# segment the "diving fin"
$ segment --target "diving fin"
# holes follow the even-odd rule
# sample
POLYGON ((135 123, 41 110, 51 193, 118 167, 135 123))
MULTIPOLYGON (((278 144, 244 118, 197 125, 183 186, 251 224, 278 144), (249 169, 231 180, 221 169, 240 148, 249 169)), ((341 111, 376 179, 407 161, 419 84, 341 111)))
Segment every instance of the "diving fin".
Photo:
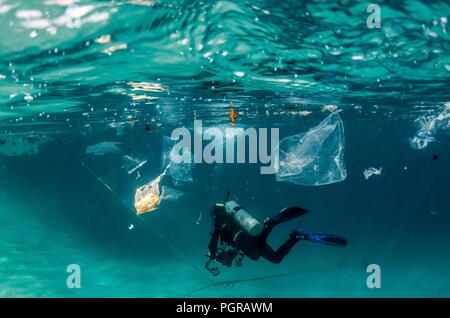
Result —
POLYGON ((347 245, 348 241, 343 237, 331 234, 321 234, 313 233, 301 230, 294 230, 294 234, 301 239, 316 243, 330 245, 338 247, 343 247, 347 245))
POLYGON ((308 210, 298 207, 294 206, 292 207, 288 207, 283 209, 277 214, 270 218, 274 225, 286 222, 303 215, 309 212, 308 210))

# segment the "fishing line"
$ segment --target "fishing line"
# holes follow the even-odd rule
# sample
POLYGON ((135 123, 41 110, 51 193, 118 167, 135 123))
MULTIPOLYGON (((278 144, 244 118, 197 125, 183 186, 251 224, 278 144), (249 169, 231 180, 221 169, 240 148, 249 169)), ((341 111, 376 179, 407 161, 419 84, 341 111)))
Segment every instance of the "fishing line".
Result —
MULTIPOLYGON (((324 267, 313 268, 300 270, 291 272, 276 274, 260 276, 247 278, 214 282, 210 284, 186 294, 182 297, 189 297, 202 291, 215 287, 221 286, 234 285, 249 282, 264 280, 273 279, 292 276, 310 272, 324 270, 332 268, 336 268, 336 266, 322 266, 324 267)), ((353 265, 352 267, 358 267, 353 265)), ((338 266, 341 268, 343 266, 338 266)))
MULTIPOLYGON (((136 217, 136 215, 134 211, 120 195, 116 192, 99 176, 82 160, 72 152, 70 148, 63 143, 57 136, 53 136, 54 138, 69 154, 72 157, 83 167, 109 191, 124 207, 136 217)), ((206 281, 213 282, 207 275, 204 271, 199 268, 192 262, 174 245, 170 241, 165 235, 150 223, 143 218, 137 218, 141 221, 146 224, 148 228, 176 254, 186 262, 196 271, 206 278, 206 281)))

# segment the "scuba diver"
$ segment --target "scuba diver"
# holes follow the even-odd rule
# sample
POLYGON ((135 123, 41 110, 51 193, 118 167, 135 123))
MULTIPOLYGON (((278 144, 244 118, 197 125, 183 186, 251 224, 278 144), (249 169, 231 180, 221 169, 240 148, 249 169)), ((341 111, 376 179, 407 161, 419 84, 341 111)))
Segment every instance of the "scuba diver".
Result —
POLYGON ((336 235, 311 233, 306 231, 295 229, 289 234, 289 238, 275 251, 268 245, 267 240, 268 236, 276 225, 286 222, 309 212, 308 210, 298 207, 289 207, 282 210, 277 214, 271 217, 266 218, 263 224, 250 215, 247 211, 234 201, 227 201, 229 196, 229 191, 224 204, 218 203, 212 206, 210 213, 213 220, 213 229, 211 233, 211 238, 208 248, 208 254, 209 260, 205 263, 205 268, 215 276, 219 274, 219 269, 210 264, 214 261, 220 263, 225 266, 231 267, 233 263, 237 266, 241 266, 244 255, 255 261, 261 257, 275 264, 279 264, 287 255, 297 242, 301 240, 306 240, 311 242, 330 245, 340 247, 346 246, 348 241, 344 238, 336 235))

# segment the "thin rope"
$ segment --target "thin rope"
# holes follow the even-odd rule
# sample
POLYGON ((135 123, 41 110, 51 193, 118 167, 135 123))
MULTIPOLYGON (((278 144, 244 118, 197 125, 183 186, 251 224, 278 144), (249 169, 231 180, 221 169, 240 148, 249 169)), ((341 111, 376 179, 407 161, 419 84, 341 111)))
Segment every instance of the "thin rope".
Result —
POLYGON ((137 217, 134 211, 124 200, 120 195, 116 192, 99 176, 86 164, 77 156, 72 152, 70 148, 63 143, 57 136, 54 136, 55 140, 83 167, 95 178, 112 194, 116 197, 127 210, 134 216, 140 219, 153 233, 157 235, 159 239, 163 241, 171 250, 186 262, 196 271, 206 278, 206 280, 210 282, 215 282, 209 278, 204 271, 199 268, 184 255, 164 234, 151 224, 144 219, 137 217))
POLYGON ((306 269, 290 272, 277 274, 260 276, 247 278, 214 282, 201 288, 195 290, 184 295, 183 297, 189 297, 202 291, 215 287, 219 286, 234 285, 243 283, 264 280, 273 279, 291 276, 297 275, 310 272, 323 270, 332 268, 336 268, 333 266, 322 266, 322 267, 306 269))

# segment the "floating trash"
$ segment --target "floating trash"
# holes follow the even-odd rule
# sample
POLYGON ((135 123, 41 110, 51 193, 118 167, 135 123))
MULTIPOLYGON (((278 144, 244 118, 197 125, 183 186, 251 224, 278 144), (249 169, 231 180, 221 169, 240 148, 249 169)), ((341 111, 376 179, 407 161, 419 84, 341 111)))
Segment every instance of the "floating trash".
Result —
POLYGON ((162 163, 162 167, 169 166, 167 173, 171 178, 172 182, 175 186, 180 186, 185 183, 193 182, 192 171, 193 166, 191 153, 184 153, 176 154, 176 149, 173 147, 175 143, 170 137, 165 136, 163 138, 162 163), (179 155, 190 159, 183 162, 177 163, 172 160, 175 155, 179 155))
POLYGON ((103 35, 99 37, 94 40, 95 43, 102 44, 110 43, 111 41, 111 35, 103 35))
POLYGON ((125 50, 128 47, 126 43, 121 43, 123 44, 119 44, 111 46, 101 51, 104 53, 111 56, 114 52, 121 50, 125 50))
POLYGON ((436 141, 435 136, 437 132, 441 129, 445 129, 450 127, 450 109, 446 104, 443 111, 436 115, 421 116, 415 120, 415 121, 419 128, 415 135, 409 139, 410 144, 413 149, 423 149, 427 147, 430 143, 436 141))
POLYGON ((35 135, 34 134, 28 135, 19 134, 17 135, 0 135, 0 154, 6 155, 11 157, 23 155, 37 155, 39 152, 39 147, 43 144, 49 140, 45 136, 35 135))
POLYGON ((122 144, 118 142, 102 142, 97 144, 89 146, 86 149, 86 154, 103 155, 107 153, 119 153, 122 151, 116 146, 122 144))
POLYGON ((230 125, 233 126, 238 117, 238 113, 234 108, 230 108, 229 113, 230 125))
POLYGON ((280 142, 278 147, 279 153, 279 160, 278 171, 276 174, 277 181, 285 181, 300 185, 313 186, 324 185, 343 181, 347 175, 344 160, 344 152, 345 144, 343 123, 338 113, 336 112, 331 114, 317 126, 306 132, 284 138, 280 142))
POLYGON ((324 105, 322 108, 322 112, 326 112, 326 111, 330 112, 334 112, 339 108, 335 105, 324 105))
POLYGON ((167 167, 165 171, 156 178, 148 183, 138 188, 135 193, 134 204, 137 215, 153 211, 157 208, 161 200, 160 183, 162 180, 162 178, 166 175, 167 167))
POLYGON ((162 200, 176 200, 180 197, 186 193, 176 190, 172 189, 166 186, 162 186, 160 191, 160 185, 170 166, 168 166, 159 176, 148 183, 138 188, 135 193, 134 204, 136 211, 138 215, 153 211, 157 209, 162 200))
POLYGON ((34 97, 33 96, 29 94, 25 94, 24 99, 26 102, 30 102, 34 100, 34 97))
POLYGON ((379 168, 379 169, 372 167, 365 169, 363 173, 366 180, 370 178, 373 175, 381 175, 382 171, 382 167, 379 168))
POLYGON ((118 122, 113 122, 108 124, 108 127, 114 129, 116 129, 116 135, 118 136, 122 136, 124 133, 125 128, 128 126, 133 126, 139 121, 135 120, 128 120, 130 121, 118 122))
POLYGON ((147 163, 147 160, 135 159, 130 156, 126 155, 125 154, 122 158, 124 162, 122 166, 122 168, 126 170, 128 174, 132 174, 143 166, 147 163))

